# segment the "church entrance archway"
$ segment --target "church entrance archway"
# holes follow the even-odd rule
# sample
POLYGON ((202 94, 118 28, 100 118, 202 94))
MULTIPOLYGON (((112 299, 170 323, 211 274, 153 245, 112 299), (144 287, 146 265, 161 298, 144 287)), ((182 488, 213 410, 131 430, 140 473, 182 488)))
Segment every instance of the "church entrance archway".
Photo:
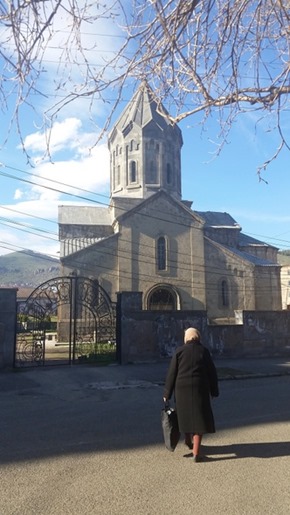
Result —
POLYGON ((147 310, 164 310, 169 311, 176 310, 180 309, 180 304, 179 297, 177 293, 174 288, 169 285, 158 285, 151 289, 147 296, 147 310))
POLYGON ((72 276, 54 278, 38 286, 31 294, 24 303, 18 304, 17 311, 17 327, 15 351, 15 366, 23 366, 46 365, 116 361, 117 357, 116 332, 116 309, 105 290, 94 280, 84 277, 72 275, 72 276))

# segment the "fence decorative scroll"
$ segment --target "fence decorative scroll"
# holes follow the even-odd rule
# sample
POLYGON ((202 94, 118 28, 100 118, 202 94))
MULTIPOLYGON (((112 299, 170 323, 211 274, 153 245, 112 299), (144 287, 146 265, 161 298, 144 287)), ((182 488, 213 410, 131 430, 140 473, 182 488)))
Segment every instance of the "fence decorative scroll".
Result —
POLYGON ((96 281, 85 277, 72 275, 65 277, 58 277, 45 282, 35 289, 25 302, 18 304, 16 348, 15 353, 15 366, 52 364, 60 362, 77 363, 100 360, 109 354, 111 359, 116 358, 116 339, 115 306, 104 289, 96 281))

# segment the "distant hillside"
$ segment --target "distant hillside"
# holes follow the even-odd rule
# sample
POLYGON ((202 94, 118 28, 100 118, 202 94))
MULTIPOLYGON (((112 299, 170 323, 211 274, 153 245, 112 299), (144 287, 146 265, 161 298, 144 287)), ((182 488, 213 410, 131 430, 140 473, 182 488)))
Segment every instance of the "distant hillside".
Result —
POLYGON ((283 251, 279 251, 278 254, 278 263, 281 265, 290 265, 290 250, 285 250, 283 251))
POLYGON ((44 254, 28 251, 20 251, 0 256, 0 287, 35 287, 50 279, 60 275, 60 261, 44 254))

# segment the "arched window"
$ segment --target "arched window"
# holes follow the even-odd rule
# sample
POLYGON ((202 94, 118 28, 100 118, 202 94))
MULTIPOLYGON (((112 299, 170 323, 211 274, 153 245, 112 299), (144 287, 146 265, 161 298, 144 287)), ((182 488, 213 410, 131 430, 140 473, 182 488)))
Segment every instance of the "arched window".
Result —
POLYGON ((136 165, 136 161, 131 161, 130 164, 130 182, 132 182, 132 183, 137 181, 137 174, 136 165))
POLYGON ((113 180, 114 188, 116 185, 116 179, 115 174, 116 168, 115 170, 116 156, 115 151, 113 151, 112 164, 112 168, 113 180))
POLYGON ((119 166, 118 164, 117 169, 116 184, 117 186, 120 185, 120 164, 119 166))
POLYGON ((167 163, 166 172, 166 174, 167 184, 171 184, 172 180, 172 174, 171 167, 169 163, 167 163))
POLYGON ((167 266, 167 255, 166 240, 164 236, 162 236, 158 238, 157 243, 157 269, 160 270, 166 270, 167 266))
POLYGON ((177 310, 177 304, 176 293, 168 287, 156 287, 149 295, 147 305, 148 310, 177 310))
POLYGON ((155 182, 156 178, 155 170, 155 166, 154 166, 155 164, 153 160, 151 160, 150 163, 150 182, 153 183, 155 182))
POLYGON ((222 306, 225 307, 229 306, 229 294, 228 285, 226 280, 222 280, 221 285, 221 296, 222 306))

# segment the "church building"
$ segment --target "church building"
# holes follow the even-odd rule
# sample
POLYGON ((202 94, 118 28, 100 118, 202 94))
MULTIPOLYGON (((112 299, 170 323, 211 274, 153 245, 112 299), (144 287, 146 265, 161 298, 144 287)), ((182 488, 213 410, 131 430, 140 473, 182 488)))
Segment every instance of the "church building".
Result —
POLYGON ((203 212, 193 210, 191 201, 183 200, 181 188, 181 151, 183 143, 181 130, 160 113, 149 86, 143 83, 133 97, 110 133, 108 140, 111 167, 110 186, 110 202, 108 207, 90 206, 59 206, 59 234, 63 275, 74 273, 94 279, 107 292, 112 301, 116 301, 116 293, 121 292, 142 292, 143 310, 205 310, 209 320, 235 319, 241 310, 281 310, 280 266, 277 262, 277 248, 243 234, 240 226, 229 213, 207 211, 203 212))

